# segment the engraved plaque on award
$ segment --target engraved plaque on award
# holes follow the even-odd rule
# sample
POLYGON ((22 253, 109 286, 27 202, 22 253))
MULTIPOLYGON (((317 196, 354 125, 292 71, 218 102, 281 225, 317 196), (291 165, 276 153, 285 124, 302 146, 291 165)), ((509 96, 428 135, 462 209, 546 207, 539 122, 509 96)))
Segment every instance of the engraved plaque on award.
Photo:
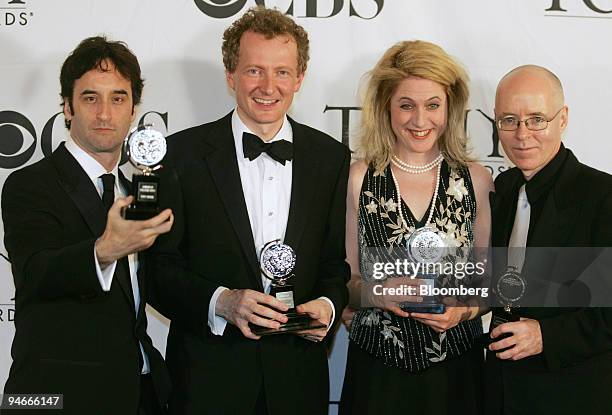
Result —
POLYGON ((132 192, 134 199, 132 203, 125 211, 125 218, 131 220, 143 220, 148 219, 158 214, 160 210, 158 202, 160 189, 158 176, 153 173, 162 166, 159 164, 166 154, 166 141, 164 135, 153 129, 151 124, 146 124, 132 131, 125 141, 125 145, 126 153, 134 167, 139 170, 142 174, 134 174, 132 180, 132 192))
POLYGON ((271 281, 271 285, 270 294, 288 306, 289 310, 284 313, 288 318, 287 323, 282 323, 280 328, 274 329, 253 325, 251 325, 251 329, 255 335, 264 335, 275 334, 326 327, 326 325, 318 321, 311 318, 306 314, 300 314, 296 312, 293 293, 293 286, 287 282, 294 277, 293 271, 296 261, 296 255, 293 249, 289 246, 280 242, 280 240, 274 240, 266 244, 262 249, 260 257, 260 268, 263 275, 271 281))
MULTIPOLYGON (((407 240, 407 249, 409 260, 413 262, 421 265, 421 270, 414 278, 420 279, 423 283, 434 289, 438 275, 434 273, 427 272, 427 264, 435 264, 442 260, 444 253, 445 243, 436 230, 428 226, 414 230, 407 240)), ((422 296, 423 300, 420 302, 403 302, 398 305, 403 311, 410 312, 440 314, 444 313, 445 307, 436 296, 422 296)))

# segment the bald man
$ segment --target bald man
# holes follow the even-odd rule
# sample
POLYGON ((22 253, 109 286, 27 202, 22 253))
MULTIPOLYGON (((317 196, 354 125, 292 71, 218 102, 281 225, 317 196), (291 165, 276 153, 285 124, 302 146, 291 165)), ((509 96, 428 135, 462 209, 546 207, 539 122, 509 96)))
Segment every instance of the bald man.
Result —
POLYGON ((498 304, 511 307, 494 309, 491 331, 492 342, 487 353, 487 414, 612 414, 612 309, 588 307, 573 303, 571 308, 545 307, 545 298, 540 296, 561 280, 570 287, 592 258, 582 263, 571 258, 566 247, 612 247, 612 176, 580 163, 571 151, 564 147, 561 140, 568 123, 568 108, 565 104, 562 85, 557 76, 545 68, 530 65, 516 68, 503 77, 497 89, 495 105, 496 125, 505 153, 516 166, 499 175, 495 182, 496 193, 492 200, 493 218, 492 245, 496 247, 511 247, 505 255, 503 264, 496 263, 497 291, 504 295, 504 289, 524 284, 525 292, 519 301, 500 294, 498 304), (544 264, 540 252, 530 247, 554 247, 558 255, 544 264), (525 257, 525 246, 531 249, 525 257), (516 308, 523 301, 527 306, 516 308))

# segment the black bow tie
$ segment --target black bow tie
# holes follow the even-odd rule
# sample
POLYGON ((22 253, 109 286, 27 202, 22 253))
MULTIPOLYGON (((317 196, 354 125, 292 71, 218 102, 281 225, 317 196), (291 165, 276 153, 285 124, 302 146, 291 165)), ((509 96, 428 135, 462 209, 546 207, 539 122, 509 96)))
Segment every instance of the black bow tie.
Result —
POLYGON ((292 160, 293 154, 293 145, 291 142, 284 140, 275 141, 270 143, 265 142, 255 135, 247 132, 243 132, 242 139, 244 156, 250 160, 255 160, 263 152, 267 153, 271 158, 284 165, 286 161, 292 160))

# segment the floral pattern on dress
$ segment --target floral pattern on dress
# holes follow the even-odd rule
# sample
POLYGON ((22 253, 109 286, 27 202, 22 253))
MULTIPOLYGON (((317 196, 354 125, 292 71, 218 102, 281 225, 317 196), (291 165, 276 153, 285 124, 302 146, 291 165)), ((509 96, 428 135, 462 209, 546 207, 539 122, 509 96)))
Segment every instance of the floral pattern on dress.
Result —
MULTIPOLYGON (((466 222, 472 218, 472 212, 466 210, 463 201, 468 192, 463 179, 455 169, 450 169, 449 185, 446 191, 446 205, 433 200, 435 224, 430 223, 425 225, 433 228, 443 240, 449 249, 448 254, 444 257, 443 262, 467 261, 471 245, 471 235, 466 222)), ((389 248, 404 246, 404 243, 415 230, 415 226, 411 226, 401 221, 399 210, 401 201, 382 196, 378 197, 370 190, 363 190, 362 195, 363 203, 368 215, 375 214, 385 219, 385 226, 391 231, 386 240, 389 248)), ((363 315, 360 321, 363 325, 371 327, 378 327, 384 343, 391 344, 400 358, 404 359, 405 349, 405 343, 401 340, 402 329, 393 323, 394 320, 388 312, 377 308, 369 308, 363 315)), ((447 332, 437 333, 433 331, 430 347, 424 347, 428 360, 433 363, 444 361, 448 357, 447 346, 447 332)), ((362 254, 361 262, 367 264, 379 263, 382 259, 368 251, 362 254)), ((457 279, 450 275, 440 275, 439 280, 440 287, 457 285, 457 279)), ((440 193, 437 200, 444 198, 444 193, 440 193)))
POLYGON ((446 342, 446 338, 447 336, 445 332, 439 334, 439 342, 432 341, 433 349, 425 346, 425 351, 427 352, 429 361, 434 363, 439 362, 445 360, 447 355, 447 351, 443 351, 441 350, 445 350, 446 342))

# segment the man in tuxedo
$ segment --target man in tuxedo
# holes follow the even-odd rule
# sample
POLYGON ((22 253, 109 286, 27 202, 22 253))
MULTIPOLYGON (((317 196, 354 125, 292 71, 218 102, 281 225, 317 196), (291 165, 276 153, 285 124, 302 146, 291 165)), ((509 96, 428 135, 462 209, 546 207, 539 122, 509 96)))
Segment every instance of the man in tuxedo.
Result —
POLYGON ((7 394, 32 393, 63 394, 63 414, 165 414, 170 382, 163 360, 146 333, 147 323, 145 311, 144 280, 136 270, 144 265, 138 252, 150 246, 157 236, 170 230, 173 215, 169 209, 146 221, 129 221, 122 218, 122 209, 130 204, 132 197, 126 197, 130 185, 118 168, 123 140, 128 134, 143 87, 138 60, 123 42, 110 41, 102 36, 84 39, 63 63, 60 76, 62 105, 69 136, 51 155, 10 175, 3 188, 2 203, 6 247, 11 261, 16 291, 15 336, 12 348, 13 361, 5 388, 7 394))
POLYGON ((327 413, 329 386, 325 338, 347 301, 346 282, 349 276, 344 247, 345 200, 350 154, 345 146, 323 133, 293 120, 286 115, 294 95, 301 86, 308 59, 308 38, 306 32, 290 18, 275 10, 254 7, 225 30, 222 48, 227 84, 235 93, 237 108, 219 120, 177 133, 168 138, 168 150, 162 183, 176 219, 173 230, 158 240, 151 251, 152 303, 172 320, 168 340, 166 356, 174 387, 170 403, 170 412, 184 414, 287 414, 327 413), (279 239, 297 253, 292 280, 294 301, 298 311, 326 324, 328 328, 269 336, 257 336, 252 330, 251 324, 274 329, 288 320, 284 313, 289 307, 270 294, 270 282, 261 274, 259 262, 260 251, 266 243, 279 239))
MULTIPOLYGON (((582 296, 580 278, 597 257, 579 254, 585 250, 567 247, 610 247, 612 243, 612 176, 580 163, 571 151, 563 146, 561 139, 568 122, 568 113, 560 80, 547 69, 532 65, 518 67, 503 77, 498 86, 495 104, 495 116, 500 139, 506 154, 516 166, 498 176, 495 182, 492 241, 493 247, 509 247, 503 265, 513 266, 524 285, 524 292, 511 309, 511 314, 520 319, 491 326, 493 341, 487 354, 488 381, 487 414, 607 414, 612 413, 612 402, 609 391, 612 381, 612 308, 589 307, 588 295, 582 296), (548 296, 552 291, 557 305, 564 305, 561 293, 564 288, 571 298, 566 307, 552 307, 548 296)), ((497 285, 502 304, 509 305, 511 297, 503 285, 497 285)), ((493 319, 513 320, 500 309, 494 309, 493 319)), ((506 289, 521 283, 515 277, 506 275, 506 289)), ((497 266, 497 274, 503 274, 497 266)))

